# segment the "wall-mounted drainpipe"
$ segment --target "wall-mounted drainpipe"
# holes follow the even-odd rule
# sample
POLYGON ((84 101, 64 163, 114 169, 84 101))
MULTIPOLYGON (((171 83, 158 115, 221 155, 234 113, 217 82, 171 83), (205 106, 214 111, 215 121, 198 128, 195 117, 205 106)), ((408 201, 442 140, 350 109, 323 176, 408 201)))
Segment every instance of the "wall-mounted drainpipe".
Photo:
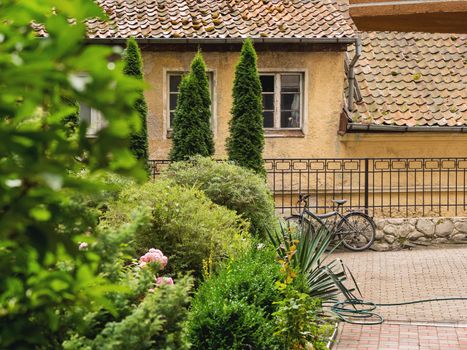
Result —
POLYGON ((355 40, 355 54, 352 60, 349 65, 348 76, 348 87, 349 85, 348 96, 347 107, 350 113, 353 109, 354 89, 355 77, 354 67, 357 61, 361 54, 362 47, 361 45, 361 41, 360 37, 356 36, 358 37, 355 40))

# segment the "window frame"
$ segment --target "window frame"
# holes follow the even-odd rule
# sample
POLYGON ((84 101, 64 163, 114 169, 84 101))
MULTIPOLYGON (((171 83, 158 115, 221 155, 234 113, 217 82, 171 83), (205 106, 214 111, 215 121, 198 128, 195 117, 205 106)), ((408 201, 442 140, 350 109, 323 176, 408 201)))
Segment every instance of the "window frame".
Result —
POLYGON ((306 94, 307 96, 307 88, 306 84, 308 72, 304 69, 273 69, 261 68, 258 72, 259 76, 274 76, 274 127, 265 127, 266 137, 269 132, 273 137, 276 132, 285 133, 288 131, 292 133, 305 130, 306 121, 307 105, 306 94), (300 79, 300 126, 288 128, 281 127, 281 75, 299 75, 300 79))
POLYGON ((100 131, 108 126, 108 122, 103 114, 100 110, 94 108, 87 105, 83 102, 78 102, 79 106, 79 115, 78 115, 80 123, 87 123, 86 132, 86 138, 96 138, 100 131), (89 122, 83 119, 81 113, 82 105, 86 105, 87 108, 89 108, 89 122))
MULTIPOLYGON (((170 127, 170 98, 171 94, 170 87, 170 76, 177 75, 183 75, 188 73, 190 71, 180 68, 170 69, 164 68, 163 73, 163 120, 164 138, 171 138, 172 136, 173 128, 170 127)), ((216 91, 217 86, 216 73, 214 69, 207 68, 206 72, 208 76, 208 81, 210 86, 211 100, 211 127, 215 139, 217 132, 217 95, 216 91)))

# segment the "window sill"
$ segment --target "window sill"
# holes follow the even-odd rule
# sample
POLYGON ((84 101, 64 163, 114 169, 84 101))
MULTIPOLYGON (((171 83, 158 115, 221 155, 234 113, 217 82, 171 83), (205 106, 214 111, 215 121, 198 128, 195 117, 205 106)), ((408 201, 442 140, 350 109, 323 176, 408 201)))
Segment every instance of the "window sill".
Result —
POLYGON ((265 138, 302 138, 306 137, 302 130, 296 130, 298 129, 292 130, 281 129, 275 130, 270 130, 266 129, 265 128, 264 133, 265 138))
MULTIPOLYGON (((264 131, 264 137, 267 138, 302 138, 306 137, 302 130, 294 129, 296 130, 276 129, 278 130, 266 129, 264 131)), ((172 130, 168 130, 167 129, 166 134, 167 139, 171 139, 173 136, 173 132, 172 130)))

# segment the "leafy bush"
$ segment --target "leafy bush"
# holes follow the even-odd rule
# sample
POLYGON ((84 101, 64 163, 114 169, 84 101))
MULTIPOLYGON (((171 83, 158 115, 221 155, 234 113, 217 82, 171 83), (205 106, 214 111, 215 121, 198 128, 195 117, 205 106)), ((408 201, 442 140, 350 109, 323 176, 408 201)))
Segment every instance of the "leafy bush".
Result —
POLYGON ((225 208, 212 203, 200 190, 185 188, 166 181, 148 182, 141 186, 136 185, 128 187, 121 192, 118 200, 110 205, 109 209, 102 219, 101 227, 107 226, 111 228, 116 228, 130 224, 138 215, 142 221, 134 238, 134 243, 139 253, 153 247, 159 247, 168 255, 171 262, 170 269, 173 273, 192 271, 199 277, 203 269, 203 261, 208 261, 214 265, 229 256, 233 257, 249 246, 248 235, 248 223, 231 211, 225 208))
POLYGON ((274 221, 274 203, 270 192, 264 179, 247 169, 225 162, 217 162, 209 158, 195 157, 190 161, 173 163, 165 173, 165 177, 175 182, 180 185, 199 188, 215 203, 226 207, 236 212, 251 222, 251 232, 263 237, 274 221))
POLYGON ((323 350, 327 349, 326 344, 332 332, 332 327, 323 320, 321 313, 322 309, 320 299, 313 298, 306 293, 300 292, 296 290, 290 290, 285 298, 276 303, 278 310, 273 314, 277 329, 275 335, 281 338, 283 343, 288 345, 288 349, 295 350, 307 349, 308 344, 312 344, 314 349, 319 350, 323 350))
MULTIPOLYGON (((74 327, 68 335, 68 339, 63 342, 64 349, 68 350, 87 349, 91 350, 98 349, 152 349, 183 350, 189 348, 184 332, 190 298, 188 294, 191 287, 191 278, 178 279, 174 285, 172 279, 160 276, 155 280, 155 276, 159 275, 167 262, 161 251, 153 249, 140 258, 139 264, 134 262, 126 266, 120 265, 116 276, 113 280, 126 288, 121 291, 115 291, 111 294, 110 298, 116 308, 113 314, 102 309, 96 312, 84 313, 77 310, 67 319, 68 323, 72 324, 74 319, 82 318, 86 321, 84 327, 74 327)), ((93 250, 98 250, 98 246, 94 246, 93 250)))
POLYGON ((243 257, 226 265, 220 272, 214 275, 201 285, 193 301, 188 326, 189 336, 194 349, 212 350, 216 349, 281 349, 280 344, 274 336, 275 324, 272 314, 275 309, 274 303, 281 299, 281 295, 275 284, 281 277, 280 266, 274 259, 274 252, 266 250, 261 250, 248 253, 243 257))

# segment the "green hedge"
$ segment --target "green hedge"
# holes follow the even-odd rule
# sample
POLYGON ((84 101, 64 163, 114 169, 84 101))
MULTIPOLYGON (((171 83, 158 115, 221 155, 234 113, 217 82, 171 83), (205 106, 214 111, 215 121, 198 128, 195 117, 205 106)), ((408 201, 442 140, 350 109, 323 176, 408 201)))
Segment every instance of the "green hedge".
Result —
POLYGON ((215 203, 226 207, 237 212, 241 216, 249 220, 251 224, 251 232, 261 237, 265 237, 266 229, 272 227, 275 222, 273 199, 267 185, 262 177, 256 174, 251 170, 225 162, 218 162, 209 158, 197 157, 193 157, 190 161, 184 162, 173 163, 165 173, 164 177, 180 185, 199 188, 215 203))
POLYGON ((217 274, 213 276, 201 285, 193 301, 188 325, 190 340, 195 350, 248 349, 263 350, 281 349, 277 339, 273 336, 275 325, 272 315, 275 308, 274 303, 280 300, 281 296, 275 284, 280 278, 280 266, 274 259, 274 251, 253 251, 240 259, 229 264, 217 274))

